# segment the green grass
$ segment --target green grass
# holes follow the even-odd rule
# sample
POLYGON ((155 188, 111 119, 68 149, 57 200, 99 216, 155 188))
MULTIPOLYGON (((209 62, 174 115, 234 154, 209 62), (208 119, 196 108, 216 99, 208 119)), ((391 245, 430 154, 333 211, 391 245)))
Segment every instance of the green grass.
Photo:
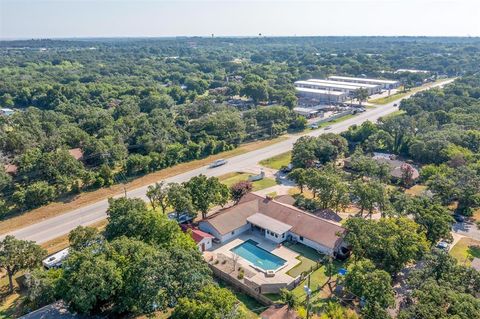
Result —
MULTIPOLYGON (((322 266, 311 274, 310 279, 310 289, 312 290, 312 294, 311 301, 319 301, 325 297, 321 288, 326 282, 328 278, 325 274, 325 268, 326 267, 322 266)), ((306 298, 306 294, 303 286, 307 284, 307 279, 302 283, 292 290, 292 291, 299 300, 302 301, 306 298)), ((334 264, 337 269, 343 267, 344 263, 339 261, 334 261, 334 264)), ((331 278, 335 279, 336 275, 331 278)))
POLYGON ((290 164, 291 158, 291 151, 286 152, 267 159, 260 161, 259 164, 266 167, 279 170, 281 167, 286 166, 290 164))
POLYGON ((301 273, 310 271, 316 264, 316 263, 322 256, 314 250, 304 245, 300 244, 288 244, 288 243, 284 246, 300 254, 301 255, 296 258, 302 262, 288 271, 287 274, 295 278, 301 274, 301 273))
POLYGON ((394 118, 394 117, 402 115, 406 113, 404 110, 399 110, 395 111, 389 114, 382 117, 384 120, 394 118))
POLYGON ((456 245, 451 249, 450 254, 457 259, 459 263, 467 265, 471 265, 470 264, 474 257, 480 258, 480 241, 475 240, 470 238, 463 238, 458 241, 456 245))
POLYGON ((371 100, 368 101, 371 103, 381 105, 387 104, 393 102, 406 96, 410 93, 412 92, 410 91, 406 91, 408 92, 398 92, 389 96, 384 97, 371 100))
MULTIPOLYGON (((240 181, 244 181, 248 180, 248 177, 253 174, 238 172, 234 172, 236 173, 230 173, 219 177, 220 181, 224 184, 229 187, 240 181)), ((255 191, 256 191, 270 187, 274 186, 277 184, 275 180, 271 178, 264 178, 261 180, 252 182, 254 192, 255 191)))

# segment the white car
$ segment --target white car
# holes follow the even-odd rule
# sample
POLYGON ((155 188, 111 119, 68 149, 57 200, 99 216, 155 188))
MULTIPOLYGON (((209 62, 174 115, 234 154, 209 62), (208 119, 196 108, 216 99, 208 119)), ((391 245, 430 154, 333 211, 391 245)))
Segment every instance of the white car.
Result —
POLYGON ((224 159, 219 159, 215 161, 208 166, 211 168, 213 168, 224 165, 228 162, 224 159))

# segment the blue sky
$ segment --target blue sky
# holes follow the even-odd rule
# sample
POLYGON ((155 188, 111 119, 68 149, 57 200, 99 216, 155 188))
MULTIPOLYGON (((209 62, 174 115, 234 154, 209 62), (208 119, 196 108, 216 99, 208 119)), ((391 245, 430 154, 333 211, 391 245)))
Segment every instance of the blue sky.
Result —
POLYGON ((440 36, 480 36, 480 0, 317 0, 303 1, 285 0, 281 1, 261 0, 193 0, 187 1, 139 0, 0 0, 0 38, 40 38, 73 37, 169 36, 184 35, 208 36, 212 33, 219 36, 253 36, 261 33, 268 36, 317 35, 415 35, 440 36))

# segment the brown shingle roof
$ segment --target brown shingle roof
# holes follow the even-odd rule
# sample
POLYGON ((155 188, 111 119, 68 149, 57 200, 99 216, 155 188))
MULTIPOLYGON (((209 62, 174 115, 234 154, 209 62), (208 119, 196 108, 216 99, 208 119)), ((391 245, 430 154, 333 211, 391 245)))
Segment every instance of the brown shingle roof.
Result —
POLYGON ((5 164, 4 167, 6 173, 11 174, 16 174, 18 170, 18 167, 16 165, 12 164, 5 164))
POLYGON ((83 157, 83 152, 81 148, 76 148, 68 150, 69 154, 77 160, 81 160, 83 157))
POLYGON ((272 200, 267 199, 259 195, 249 193, 241 199, 238 205, 226 209, 208 218, 206 222, 210 223, 220 234, 224 235, 246 224, 246 219, 251 216, 257 213, 266 215, 292 227, 291 231, 296 234, 303 237, 316 242, 328 248, 334 249, 341 241, 338 235, 345 232, 344 228, 332 222, 323 219, 289 205, 272 200))
POLYGON ((295 319, 299 318, 296 313, 295 310, 289 310, 287 306, 285 305, 283 306, 273 305, 266 310, 260 314, 260 318, 263 319, 295 319))

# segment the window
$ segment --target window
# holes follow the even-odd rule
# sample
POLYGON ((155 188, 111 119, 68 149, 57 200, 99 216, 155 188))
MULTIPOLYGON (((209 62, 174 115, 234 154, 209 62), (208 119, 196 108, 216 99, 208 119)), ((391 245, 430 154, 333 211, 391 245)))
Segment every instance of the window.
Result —
POLYGON ((282 234, 282 238, 286 237, 285 236, 285 234, 282 234))
POLYGON ((278 235, 276 234, 274 234, 275 238, 278 238, 278 235))
POLYGON ((235 233, 235 231, 233 231, 232 230, 231 235, 234 235, 235 233))
POLYGON ((300 241, 303 241, 304 237, 303 239, 303 236, 300 236, 300 241))

